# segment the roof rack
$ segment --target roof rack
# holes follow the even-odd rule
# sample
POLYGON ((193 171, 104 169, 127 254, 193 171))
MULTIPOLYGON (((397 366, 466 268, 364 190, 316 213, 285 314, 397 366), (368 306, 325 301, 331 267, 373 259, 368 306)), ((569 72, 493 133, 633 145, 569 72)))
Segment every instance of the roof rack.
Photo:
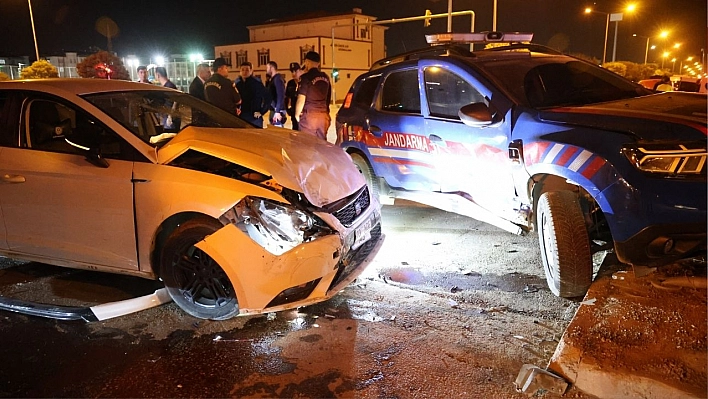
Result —
POLYGON ((449 56, 474 57, 476 53, 481 54, 491 51, 497 52, 515 50, 525 50, 542 53, 558 55, 562 53, 549 47, 525 42, 530 41, 533 37, 533 33, 505 32, 478 32, 476 33, 448 33, 432 35, 426 35, 426 40, 433 45, 426 48, 411 51, 398 55, 382 59, 373 63, 369 71, 373 71, 389 65, 411 60, 416 60, 424 57, 444 55, 449 56), (506 45, 471 52, 469 44, 476 43, 509 43, 506 45))
POLYGON ((484 32, 456 33, 446 33, 430 35, 426 35, 426 39, 427 43, 434 45, 453 43, 469 44, 480 43, 503 43, 530 42, 533 38, 533 33, 509 32, 504 32, 486 31, 484 32))
POLYGON ((563 53, 550 47, 538 44, 530 43, 510 43, 509 45, 503 46, 493 47, 485 49, 484 51, 499 51, 520 50, 527 50, 533 52, 558 55, 562 55, 563 53))
POLYGON ((450 44, 448 45, 444 45, 434 46, 422 49, 415 50, 394 56, 382 59, 373 63, 370 69, 370 71, 385 67, 385 66, 409 60, 414 60, 426 56, 449 55, 455 55, 467 57, 473 56, 473 53, 469 51, 469 48, 464 46, 460 46, 456 44, 450 44))

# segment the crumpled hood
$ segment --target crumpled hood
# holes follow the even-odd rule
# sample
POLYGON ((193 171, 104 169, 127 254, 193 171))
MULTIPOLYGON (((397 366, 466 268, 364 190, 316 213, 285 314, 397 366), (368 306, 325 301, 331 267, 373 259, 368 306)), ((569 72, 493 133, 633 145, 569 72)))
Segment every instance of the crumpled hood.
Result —
POLYGON ((187 127, 158 151, 158 163, 167 164, 186 151, 192 149, 240 165, 272 177, 283 186, 303 193, 312 204, 321 207, 352 194, 365 185, 365 180, 346 153, 341 148, 310 135, 280 128, 256 129, 207 128, 187 127))
POLYGON ((664 140, 668 139, 685 140, 704 140, 708 134, 707 121, 708 97, 704 94, 681 92, 666 93, 577 107, 562 107, 540 111, 539 116, 542 120, 565 123, 601 129, 631 133, 640 139, 647 140, 664 140))

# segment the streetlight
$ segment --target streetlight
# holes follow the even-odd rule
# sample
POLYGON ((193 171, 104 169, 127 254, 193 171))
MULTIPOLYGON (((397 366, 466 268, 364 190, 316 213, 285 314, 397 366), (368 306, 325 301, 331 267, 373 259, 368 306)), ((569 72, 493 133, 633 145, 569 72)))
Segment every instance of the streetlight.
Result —
POLYGON ((31 2, 31 0, 28 0, 28 3, 31 21, 33 35, 35 47, 36 55, 36 60, 39 61, 39 54, 37 41, 35 27, 33 17, 31 2))
POLYGON ((666 58, 670 55, 670 53, 665 51, 662 55, 662 64, 661 68, 663 71, 664 66, 664 62, 666 58))
MULTIPOLYGON (((594 10, 589 7, 585 9, 585 14, 593 13, 597 13, 606 15, 605 43, 603 54, 603 65, 605 62, 605 57, 607 45, 607 41, 609 26, 609 22, 611 21, 615 22, 615 28, 612 59, 612 62, 614 62, 616 57, 616 51, 618 28, 618 22, 623 19, 623 13, 608 13, 594 10)), ((633 12, 637 9, 635 4, 629 4, 625 9, 626 12, 633 12)))
POLYGON ((672 73, 674 73, 675 65, 676 60, 677 60, 675 56, 671 61, 672 61, 672 73))
POLYGON ((646 47, 645 51, 644 64, 646 65, 647 63, 649 47, 649 43, 650 37, 648 36, 644 36, 635 34, 631 35, 634 37, 639 37, 646 38, 646 47))
POLYGON ((587 14, 593 13, 597 13, 606 15, 606 24, 604 42, 603 52, 602 59, 602 65, 604 65, 606 61, 607 44, 609 25, 610 18, 610 14, 593 10, 594 9, 587 7, 584 12, 587 14))

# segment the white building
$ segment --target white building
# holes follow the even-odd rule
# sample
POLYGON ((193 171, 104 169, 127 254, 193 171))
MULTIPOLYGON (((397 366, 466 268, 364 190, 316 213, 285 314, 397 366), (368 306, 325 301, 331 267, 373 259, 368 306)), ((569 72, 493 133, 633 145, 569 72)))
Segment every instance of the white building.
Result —
POLYGON ((60 77, 67 78, 78 78, 77 67, 76 69, 77 64, 83 61, 87 57, 80 56, 74 52, 66 52, 64 56, 50 56, 45 58, 48 62, 57 68, 60 77))
POLYGON ((265 71, 267 63, 272 60, 278 64, 279 72, 284 75, 286 81, 290 79, 288 67, 291 62, 303 63, 305 54, 312 50, 317 51, 321 57, 320 70, 331 75, 334 68, 339 71, 339 81, 333 84, 334 99, 342 101, 355 78, 360 74, 369 70, 373 62, 386 56, 384 40, 385 27, 367 24, 376 21, 375 17, 363 15, 360 9, 355 9, 349 13, 334 15, 310 14, 248 27, 250 43, 215 46, 214 57, 224 57, 231 61, 230 78, 235 80, 239 75, 239 67, 243 62, 250 61, 254 68, 254 74, 265 81, 265 71))

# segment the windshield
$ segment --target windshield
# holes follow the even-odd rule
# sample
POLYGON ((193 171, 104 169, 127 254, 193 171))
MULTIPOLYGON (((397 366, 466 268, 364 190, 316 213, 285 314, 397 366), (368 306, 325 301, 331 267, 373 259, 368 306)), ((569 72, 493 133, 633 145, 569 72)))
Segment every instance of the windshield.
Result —
POLYGON ((630 98, 647 95, 653 93, 629 81, 614 73, 588 63, 562 56, 541 56, 535 55, 527 58, 497 59, 481 63, 482 68, 519 103, 536 108, 543 108, 584 105, 630 98))
POLYGON ((189 126, 227 128, 252 128, 253 126, 233 115, 221 109, 187 94, 177 92, 148 90, 150 91, 130 91, 90 94, 83 97, 145 142, 155 146, 162 145, 182 130, 189 126))

